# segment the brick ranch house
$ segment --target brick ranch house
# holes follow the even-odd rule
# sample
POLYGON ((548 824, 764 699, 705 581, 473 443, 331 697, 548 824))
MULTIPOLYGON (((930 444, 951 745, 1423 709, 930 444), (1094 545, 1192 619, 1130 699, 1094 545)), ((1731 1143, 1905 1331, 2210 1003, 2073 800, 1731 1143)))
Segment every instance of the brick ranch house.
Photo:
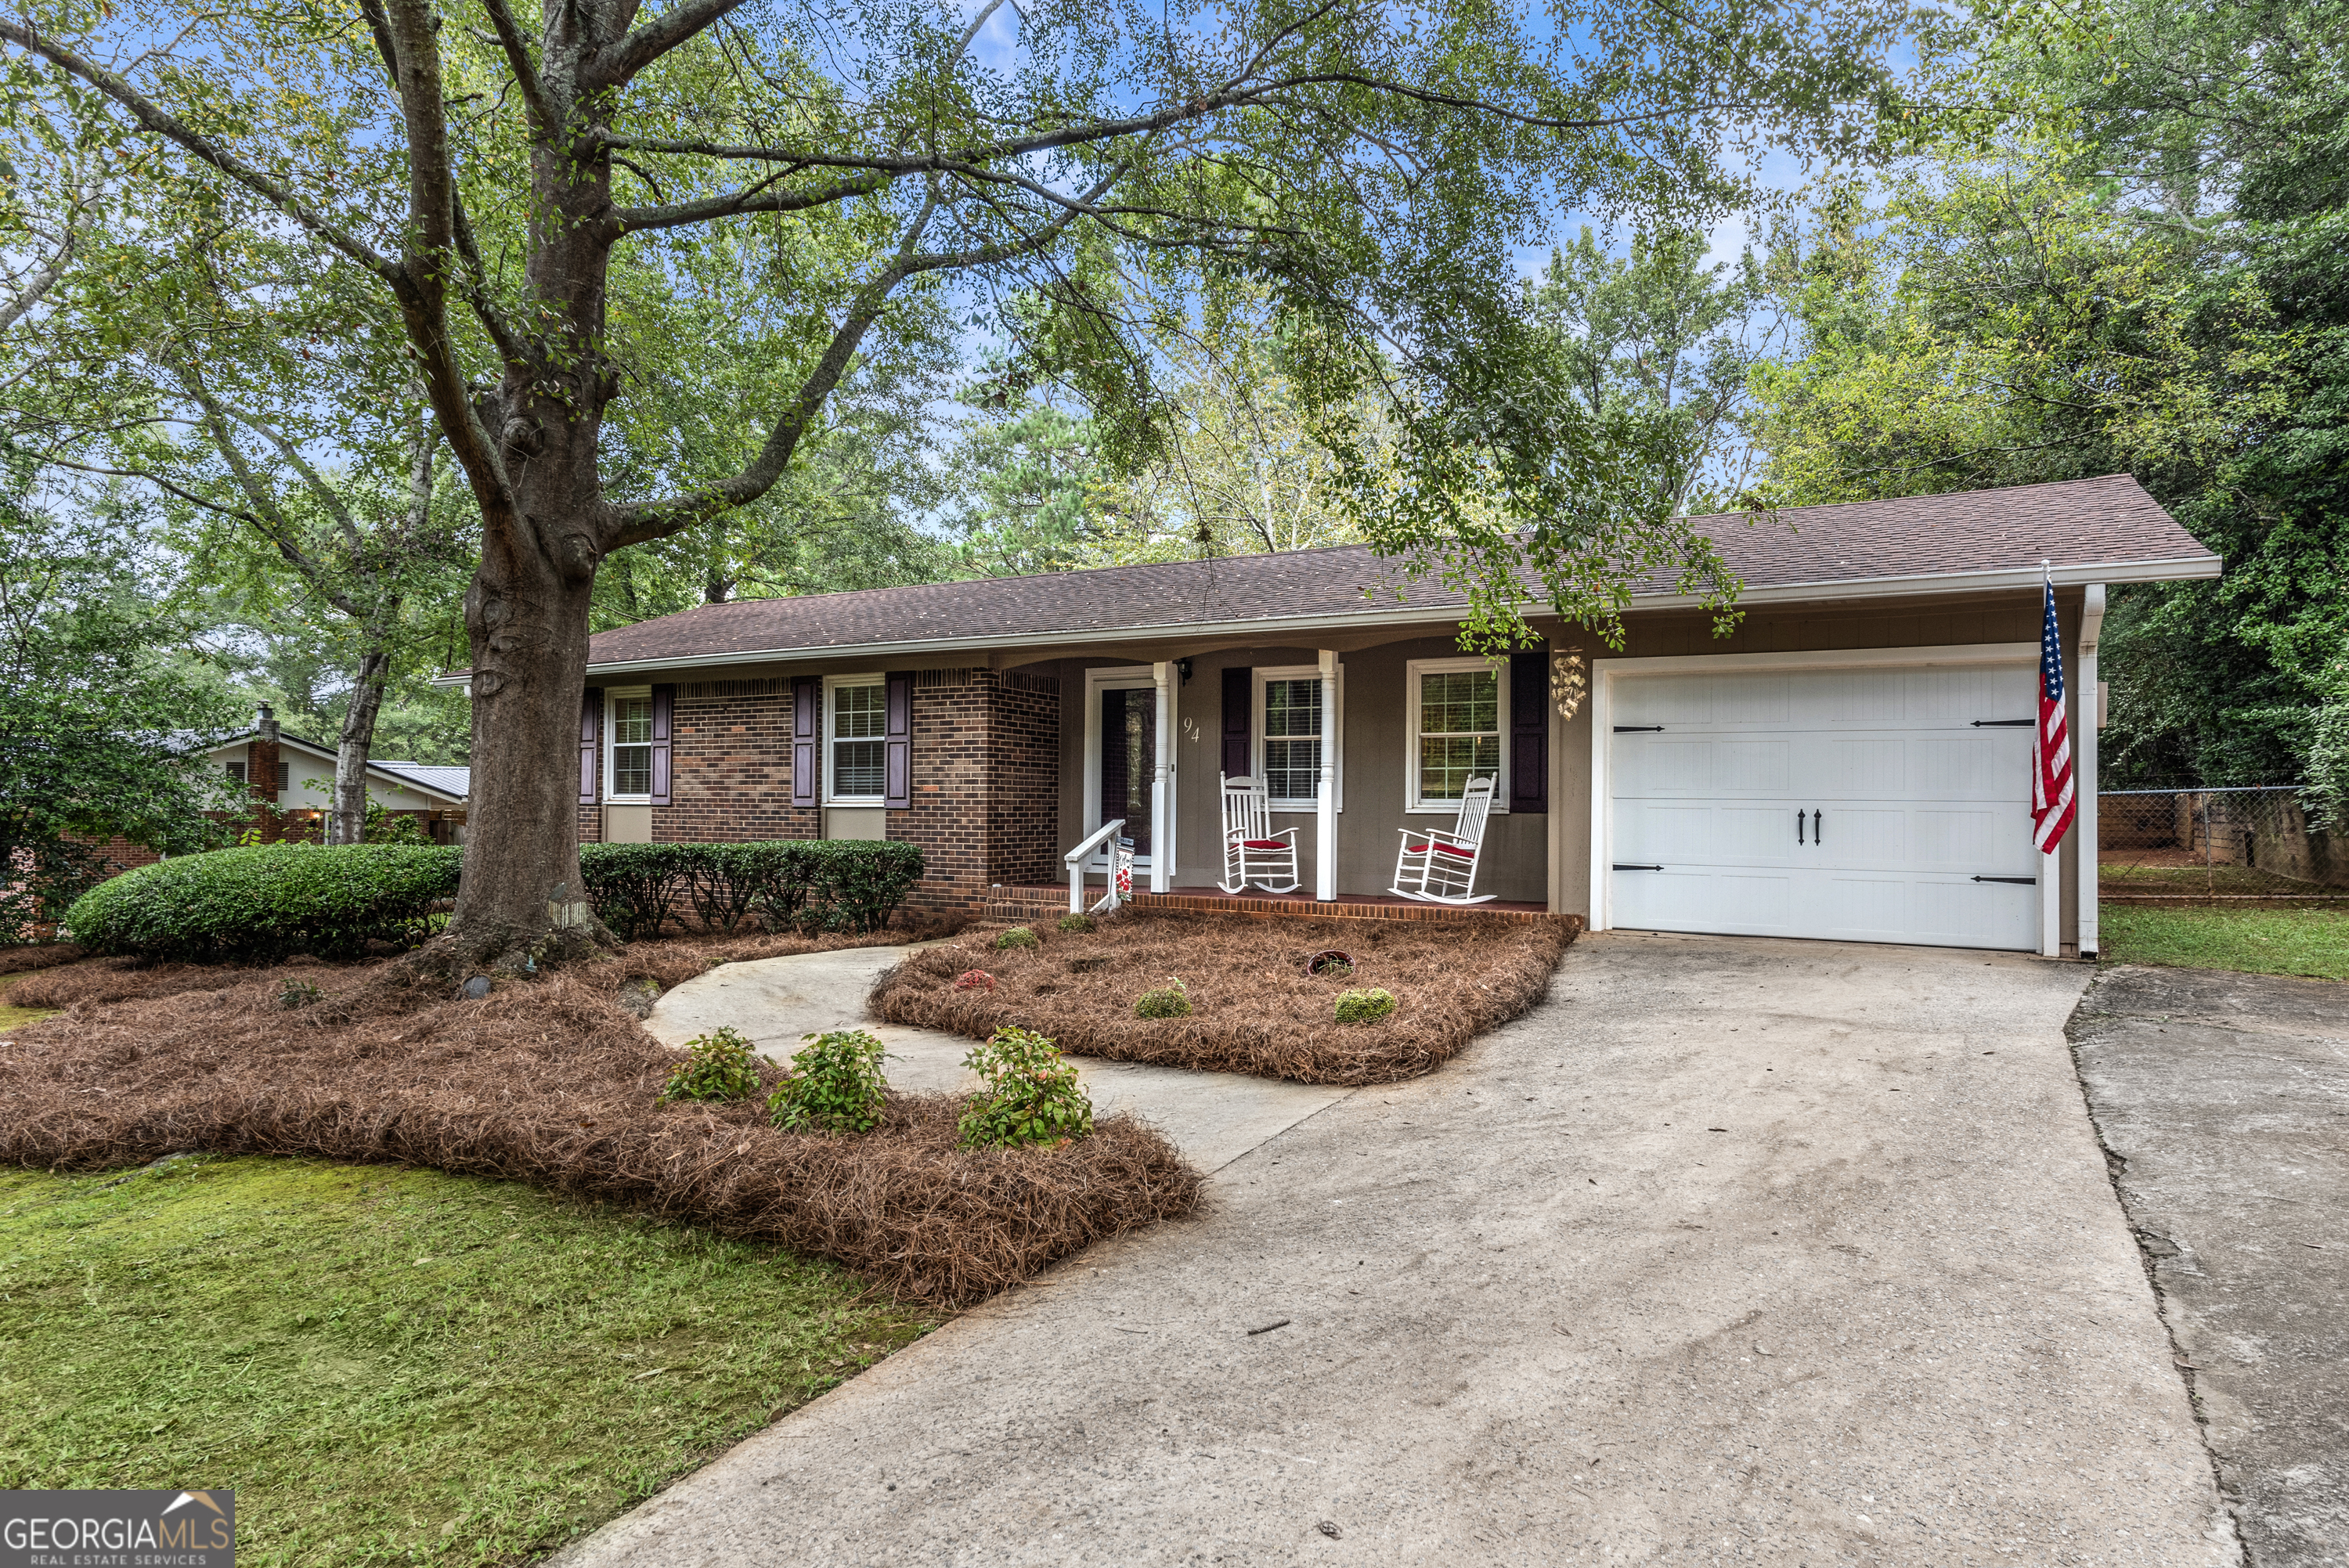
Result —
POLYGON ((1067 852, 1105 820, 1126 818, 1149 890, 1190 903, 1222 879, 1218 773, 1267 777, 1278 827, 1299 829, 1305 908, 1385 895, 1402 829, 1448 826, 1471 773, 1499 780, 1475 892, 1610 927, 1915 943, 2075 954, 2096 950, 2095 877, 2080 877, 2078 844, 2095 841, 2096 645, 2107 584, 2216 577, 2221 564, 2126 475, 1999 490, 1702 520, 1744 584, 1735 634, 1716 640, 1705 613, 1657 582, 1634 593, 1619 653, 1565 622, 1534 619, 1542 645, 1493 663, 1458 651, 1462 599, 1353 547, 709 605, 593 636, 577 760, 581 839, 640 841, 881 837, 920 844, 929 868, 916 901, 956 910, 1048 908, 1067 852), (2071 705, 2082 820, 2045 864, 2029 841, 2030 740, 2036 703, 2043 561, 2053 564, 2071 705))

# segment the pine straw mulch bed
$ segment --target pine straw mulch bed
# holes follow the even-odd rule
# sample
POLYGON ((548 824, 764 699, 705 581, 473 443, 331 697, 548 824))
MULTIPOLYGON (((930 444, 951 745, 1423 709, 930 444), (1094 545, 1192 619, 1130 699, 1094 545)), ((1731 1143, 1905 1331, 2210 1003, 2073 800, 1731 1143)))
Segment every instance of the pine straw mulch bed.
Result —
POLYGON ((72 944, 38 944, 26 945, 0 946, 0 975, 26 972, 70 963, 83 957, 83 949, 72 944))
POLYGON ((1437 922, 1278 918, 1128 909, 1087 933, 1060 933, 1050 922, 1031 925, 1040 946, 995 950, 996 925, 917 954, 880 977, 870 998, 874 1013, 886 1020, 984 1038, 1005 1024, 1049 1034, 1070 1054, 1345 1086, 1398 1081, 1433 1070, 1476 1035, 1520 1015, 1538 998, 1580 925, 1570 917, 1530 922, 1490 918, 1437 922), (1340 1025, 1334 1020, 1335 996, 1347 988, 1385 988, 1397 998, 1397 1012, 1377 1024, 1340 1025), (1190 1016, 1146 1021, 1133 1015, 1137 996, 1180 976, 1195 1009, 1190 1016), (1318 952, 1334 949, 1351 954, 1355 970, 1346 978, 1308 977, 1304 965, 1318 952), (976 967, 994 975, 995 989, 955 989, 957 976, 976 967))
POLYGON ((443 985, 418 985, 398 963, 205 970, 185 965, 139 971, 98 961, 63 1016, 14 1030, 0 1055, 0 1162, 56 1170, 122 1167, 194 1149, 410 1164, 536 1183, 832 1258, 903 1299, 947 1308, 977 1301, 1104 1237, 1191 1211, 1201 1179, 1164 1138, 1125 1116, 1102 1119, 1092 1136, 1048 1150, 967 1150, 956 1147, 957 1097, 892 1094, 882 1128, 864 1139, 785 1134, 766 1124, 761 1106, 662 1106, 655 1097, 678 1055, 648 1037, 621 1001, 625 987, 683 979, 727 958, 904 939, 904 932, 860 939, 640 942, 613 960, 500 987, 480 1003, 452 999, 443 985), (287 1011, 279 997, 289 978, 321 985, 324 999, 287 1011), (114 999, 118 978, 140 978, 146 994, 114 999))

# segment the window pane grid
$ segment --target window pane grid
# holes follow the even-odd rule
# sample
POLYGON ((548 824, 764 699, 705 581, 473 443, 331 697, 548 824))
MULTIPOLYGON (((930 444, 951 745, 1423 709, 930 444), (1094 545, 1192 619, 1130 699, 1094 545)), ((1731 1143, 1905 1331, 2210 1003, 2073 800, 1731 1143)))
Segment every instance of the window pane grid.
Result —
POLYGON ((611 704, 612 738, 610 793, 616 796, 649 796, 651 789, 651 699, 649 696, 614 698, 611 704))
POLYGON ((1277 799, 1312 799, 1319 797, 1322 721, 1321 682, 1317 678, 1269 679, 1265 682, 1265 788, 1269 798, 1277 799))
POLYGON ((833 728, 831 792, 834 799, 880 799, 885 789, 885 686, 879 682, 833 686, 830 692, 833 728))
POLYGON ((1483 669, 1423 673, 1420 677, 1419 795, 1422 800, 1457 800, 1464 798, 1468 782, 1475 778, 1497 778, 1500 763, 1497 671, 1483 669))

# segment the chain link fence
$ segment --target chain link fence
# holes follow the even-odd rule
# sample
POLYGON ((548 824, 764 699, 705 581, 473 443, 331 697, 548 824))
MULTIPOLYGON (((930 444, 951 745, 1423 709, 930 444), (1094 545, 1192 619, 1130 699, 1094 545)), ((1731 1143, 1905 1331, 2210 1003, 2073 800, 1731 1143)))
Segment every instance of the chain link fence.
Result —
POLYGON ((2293 787, 2103 792, 2098 795, 2099 886, 2103 902, 2127 903, 2349 903, 2349 841, 2311 828, 2293 787))

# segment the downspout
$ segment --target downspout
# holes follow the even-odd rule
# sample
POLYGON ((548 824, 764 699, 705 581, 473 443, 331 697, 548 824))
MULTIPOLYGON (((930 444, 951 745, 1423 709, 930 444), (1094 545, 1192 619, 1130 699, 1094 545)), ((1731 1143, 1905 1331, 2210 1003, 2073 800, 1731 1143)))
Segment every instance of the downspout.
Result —
POLYGON ((2098 645, 2106 600, 2105 585, 2094 583, 2085 586, 2075 665, 2077 671, 2075 741, 2079 791, 2075 859, 2078 882, 2076 950, 2082 960, 2095 960, 2099 951, 2099 887, 2098 766, 2104 713, 2099 683, 2098 645))

